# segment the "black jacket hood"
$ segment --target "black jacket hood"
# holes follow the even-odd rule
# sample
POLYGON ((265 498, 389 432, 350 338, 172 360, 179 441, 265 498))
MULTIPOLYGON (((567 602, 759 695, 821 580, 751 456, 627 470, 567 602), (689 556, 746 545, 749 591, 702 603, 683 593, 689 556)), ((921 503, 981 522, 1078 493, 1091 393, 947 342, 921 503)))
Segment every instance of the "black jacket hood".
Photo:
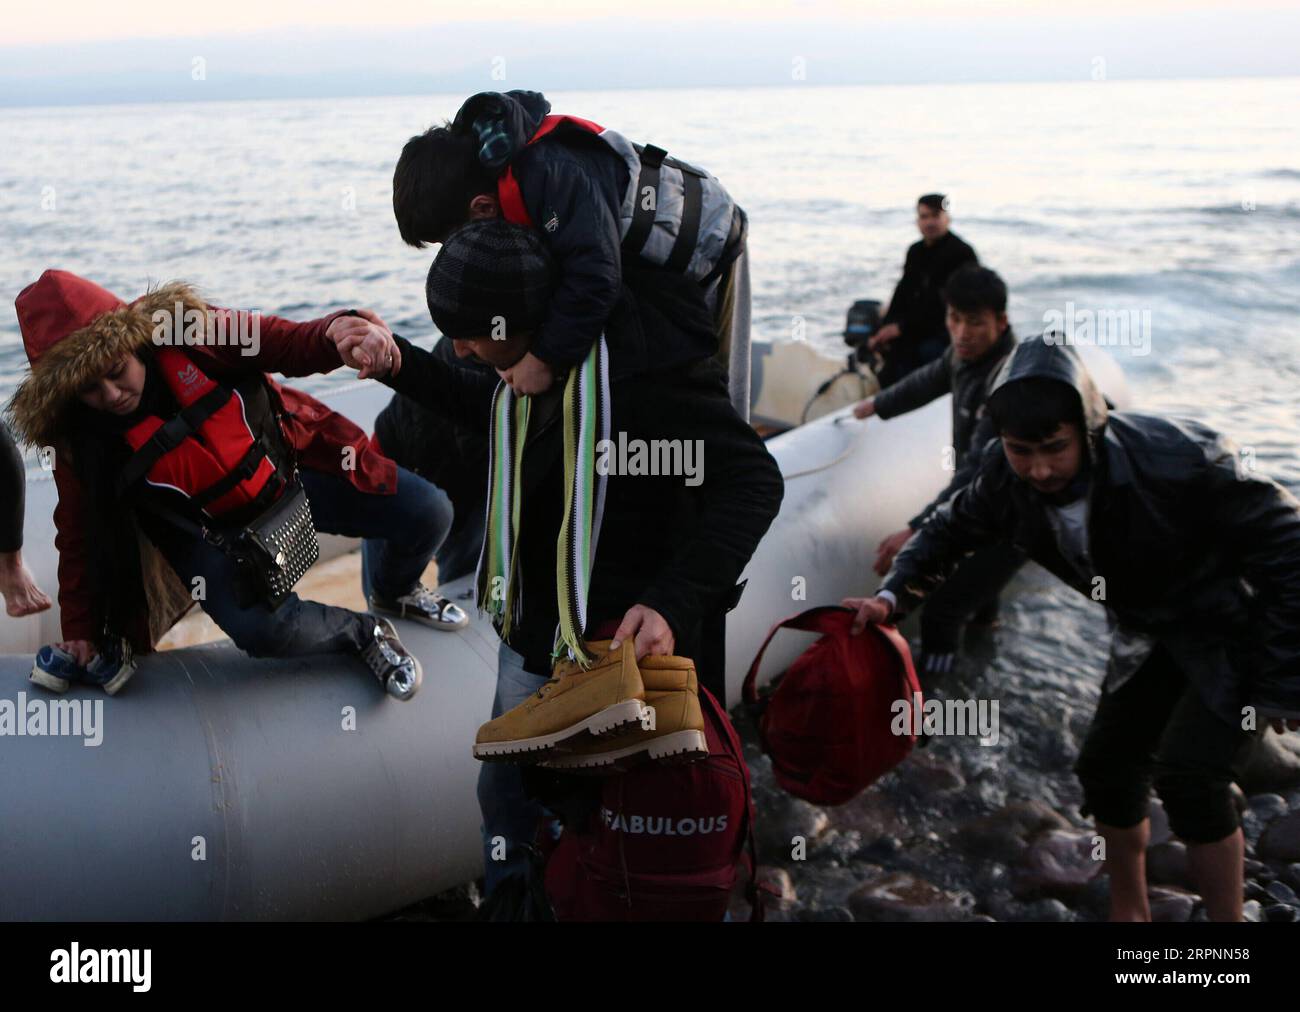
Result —
POLYGON ((480 142, 479 159, 491 171, 500 171, 523 149, 551 108, 549 101, 539 92, 513 90, 505 93, 485 92, 474 95, 463 104, 452 123, 453 132, 477 135, 480 142))
POLYGON ((1092 447, 1097 447, 1109 417, 1109 409, 1105 398, 1093 380, 1086 366, 1074 348, 1061 343, 1058 335, 1050 333, 1018 343, 1000 369, 990 387, 989 399, 993 399, 1001 389, 1011 383, 1032 378, 1057 380, 1070 386, 1079 398, 1083 420, 1092 447))

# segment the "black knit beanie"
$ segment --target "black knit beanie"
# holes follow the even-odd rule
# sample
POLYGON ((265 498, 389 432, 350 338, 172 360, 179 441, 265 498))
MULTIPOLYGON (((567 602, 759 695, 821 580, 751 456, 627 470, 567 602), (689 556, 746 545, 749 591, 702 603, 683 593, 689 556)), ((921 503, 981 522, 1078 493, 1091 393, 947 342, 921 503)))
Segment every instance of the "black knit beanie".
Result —
POLYGON ((495 336, 504 325, 504 336, 538 327, 544 320, 554 281, 553 260, 538 234, 534 230, 497 219, 482 219, 465 224, 449 235, 432 263, 426 283, 426 296, 431 319, 443 334, 456 339, 495 336))

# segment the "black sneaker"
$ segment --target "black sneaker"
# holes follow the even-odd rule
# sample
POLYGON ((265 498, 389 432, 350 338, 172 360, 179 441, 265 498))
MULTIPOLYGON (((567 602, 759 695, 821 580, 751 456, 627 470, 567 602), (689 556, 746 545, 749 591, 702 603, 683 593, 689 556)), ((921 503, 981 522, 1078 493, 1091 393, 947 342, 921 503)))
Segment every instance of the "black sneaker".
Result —
POLYGON ((392 600, 372 595, 369 603, 375 611, 418 622, 433 628, 445 630, 458 630, 468 625, 469 617, 461 607, 426 587, 420 582, 410 592, 392 600))
POLYGON ((422 685, 422 669, 418 659, 408 652, 400 640, 395 629, 387 619, 378 618, 373 631, 373 641, 360 651, 360 656, 390 695, 399 700, 410 700, 422 685))

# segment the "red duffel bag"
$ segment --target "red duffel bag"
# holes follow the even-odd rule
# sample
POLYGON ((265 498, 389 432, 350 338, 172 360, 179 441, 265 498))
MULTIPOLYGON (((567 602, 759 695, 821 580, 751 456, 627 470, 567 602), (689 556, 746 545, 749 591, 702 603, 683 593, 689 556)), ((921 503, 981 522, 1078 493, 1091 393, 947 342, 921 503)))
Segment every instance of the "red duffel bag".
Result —
POLYGON ((558 921, 721 921, 737 879, 737 863, 743 863, 749 871, 748 893, 755 919, 761 919, 761 906, 754 876, 753 806, 748 774, 738 738, 724 710, 702 685, 699 690, 709 756, 687 764, 650 763, 603 780, 599 808, 586 826, 567 826, 546 862, 545 887, 558 921))
POLYGON ((776 780, 788 793, 820 805, 837 805, 848 801, 909 755, 915 741, 912 718, 899 722, 899 701, 906 701, 908 716, 920 699, 920 687, 906 641, 893 626, 868 625, 862 635, 849 634, 855 611, 835 605, 813 608, 775 624, 752 663, 743 686, 744 701, 754 716, 763 749, 771 759, 776 780), (775 633, 783 627, 823 634, 773 684, 771 691, 760 697, 755 682, 763 656, 775 633), (894 734, 894 724, 908 729, 906 734, 894 734))

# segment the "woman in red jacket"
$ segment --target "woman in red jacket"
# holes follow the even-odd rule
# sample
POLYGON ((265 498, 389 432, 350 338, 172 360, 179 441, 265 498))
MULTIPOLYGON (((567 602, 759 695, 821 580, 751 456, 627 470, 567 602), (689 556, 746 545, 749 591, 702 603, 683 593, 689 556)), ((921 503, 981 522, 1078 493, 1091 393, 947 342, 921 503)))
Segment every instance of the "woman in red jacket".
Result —
MULTIPOLYGON (((328 372, 342 364, 333 339, 351 331, 364 338, 368 360, 378 365, 397 352, 372 312, 340 313, 305 323, 210 307, 185 284, 167 285, 128 304, 93 283, 68 272, 49 270, 19 295, 15 306, 31 367, 9 408, 17 434, 50 457, 60 500, 54 512, 63 643, 57 644, 67 669, 84 671, 98 651, 127 645, 126 655, 149 650, 196 601, 241 650, 259 657, 354 651, 395 698, 410 699, 422 680, 418 661, 405 650, 388 620, 289 596, 278 602, 254 595, 232 557, 219 541, 254 520, 300 481, 317 530, 376 540, 370 576, 371 607, 441 628, 460 628, 469 621, 462 610, 419 584, 421 574, 452 522, 450 505, 444 493, 376 452, 361 429, 314 398, 270 379, 268 371, 294 377, 328 372)), ((42 676, 38 666, 33 679, 57 692, 68 687, 61 672, 42 676)))

